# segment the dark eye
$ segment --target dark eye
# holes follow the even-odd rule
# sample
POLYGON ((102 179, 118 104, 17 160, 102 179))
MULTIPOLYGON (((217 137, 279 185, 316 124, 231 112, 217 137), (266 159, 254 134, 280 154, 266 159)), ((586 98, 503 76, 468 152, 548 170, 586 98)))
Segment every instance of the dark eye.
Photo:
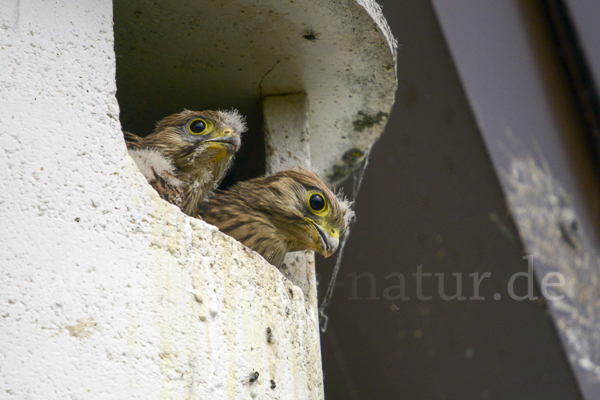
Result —
POLYGON ((322 211, 325 207, 325 200, 322 195, 318 194, 312 194, 309 199, 309 204, 310 208, 314 211, 322 211))
POLYGON ((200 119, 196 119, 191 122, 189 126, 189 129, 192 134, 199 134, 203 133, 206 129, 207 124, 204 120, 200 119))

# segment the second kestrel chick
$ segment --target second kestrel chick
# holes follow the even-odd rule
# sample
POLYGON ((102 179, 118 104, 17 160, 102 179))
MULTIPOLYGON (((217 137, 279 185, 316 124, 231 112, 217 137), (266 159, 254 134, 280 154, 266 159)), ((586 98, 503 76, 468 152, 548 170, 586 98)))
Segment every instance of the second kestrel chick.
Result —
POLYGON ((259 253, 268 261, 277 267, 281 266, 287 252, 306 250, 313 250, 327 257, 336 251, 341 237, 354 213, 348 202, 336 195, 312 172, 301 169, 283 171, 275 174, 238 183, 225 191, 216 190, 206 202, 200 204, 198 214, 207 222, 215 225, 223 232, 235 238, 248 247, 259 253))
POLYGON ((172 115, 161 120, 153 133, 143 138, 124 131, 129 152, 143 174, 163 199, 180 207, 183 212, 189 215, 195 212, 199 203, 221 182, 233 159, 233 155, 241 148, 241 135, 246 129, 245 119, 237 110, 225 111, 190 111, 186 110, 181 113, 172 115))

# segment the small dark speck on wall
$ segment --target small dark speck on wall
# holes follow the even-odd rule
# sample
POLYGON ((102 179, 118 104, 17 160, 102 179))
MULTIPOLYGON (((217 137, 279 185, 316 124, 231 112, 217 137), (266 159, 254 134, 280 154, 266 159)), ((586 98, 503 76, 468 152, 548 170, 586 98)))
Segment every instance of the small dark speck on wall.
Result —
POLYGON ((320 35, 320 34, 316 32, 311 28, 309 28, 303 32, 302 37, 308 41, 312 42, 316 42, 318 39, 320 35))

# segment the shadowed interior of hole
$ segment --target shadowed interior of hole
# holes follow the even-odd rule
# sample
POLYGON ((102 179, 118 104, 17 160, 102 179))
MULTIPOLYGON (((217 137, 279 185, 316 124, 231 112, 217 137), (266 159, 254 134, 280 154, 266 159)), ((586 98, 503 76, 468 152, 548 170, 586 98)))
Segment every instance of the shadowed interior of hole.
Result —
POLYGON ((243 143, 242 147, 235 157, 233 165, 227 175, 219 186, 220 189, 224 189, 240 181, 243 181, 264 175, 266 171, 266 160, 264 135, 262 129, 262 114, 258 106, 256 113, 251 115, 254 118, 248 118, 248 130, 243 136, 243 143))

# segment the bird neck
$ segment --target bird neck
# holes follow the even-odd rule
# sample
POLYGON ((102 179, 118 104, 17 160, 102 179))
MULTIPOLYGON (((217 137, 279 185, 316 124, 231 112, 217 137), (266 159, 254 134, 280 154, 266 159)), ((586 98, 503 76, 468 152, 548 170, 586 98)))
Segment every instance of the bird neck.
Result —
POLYGON ((273 224, 272 219, 268 214, 253 207, 241 193, 234 187, 227 191, 217 191, 214 196, 205 203, 200 204, 198 212, 203 220, 218 227, 224 233, 234 238, 260 254, 269 262, 277 267, 281 266, 285 255, 289 251, 290 243, 279 228, 273 224))
POLYGON ((287 252, 289 251, 290 243, 273 224, 269 222, 268 218, 262 218, 255 216, 254 220, 245 225, 246 230, 254 233, 249 237, 245 237, 241 240, 244 245, 253 249, 263 256, 268 261, 277 267, 280 267, 287 252))
POLYGON ((178 169, 177 177, 184 182, 188 182, 188 187, 186 188, 182 204, 182 209, 186 214, 191 215, 196 212, 199 204, 206 199, 208 195, 222 180, 228 168, 231 158, 220 160, 214 163, 199 160, 194 164, 194 168, 184 169, 178 169))

